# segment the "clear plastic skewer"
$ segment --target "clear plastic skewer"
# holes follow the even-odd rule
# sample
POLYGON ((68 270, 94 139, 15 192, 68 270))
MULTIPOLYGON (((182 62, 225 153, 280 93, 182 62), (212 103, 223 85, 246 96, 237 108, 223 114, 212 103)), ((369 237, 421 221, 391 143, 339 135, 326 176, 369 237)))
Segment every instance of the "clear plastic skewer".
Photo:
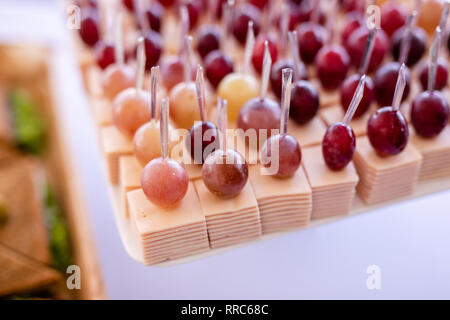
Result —
POLYGON ((138 93, 143 89, 143 85, 145 73, 146 58, 145 51, 144 39, 141 35, 138 39, 137 54, 137 71, 136 84, 136 88, 138 93))
POLYGON ((417 12, 415 9, 408 18, 403 36, 403 39, 401 44, 400 53, 399 59, 400 63, 406 63, 407 61, 408 55, 410 50, 412 38, 412 31, 417 16, 417 12))
POLYGON ((334 42, 335 35, 336 33, 334 29, 335 25, 338 8, 337 4, 337 0, 330 0, 330 2, 328 8, 327 7, 328 13, 326 27, 328 35, 328 39, 327 43, 330 44, 334 42))
POLYGON ((192 37, 187 35, 186 35, 184 39, 184 48, 183 52, 184 60, 184 66, 183 70, 184 74, 184 80, 186 83, 190 81, 191 77, 190 76, 191 72, 192 58, 192 37))
POLYGON ((159 75, 160 68, 159 66, 155 66, 151 68, 151 119, 152 119, 156 120, 156 116, 157 96, 157 90, 159 75))
POLYGON ((162 157, 165 161, 168 157, 169 152, 168 147, 169 142, 168 139, 169 133, 168 133, 169 111, 169 99, 170 98, 166 97, 162 99, 161 104, 160 128, 161 144, 162 157))
POLYGON ((301 62, 299 54, 299 50, 297 33, 296 31, 292 31, 288 33, 290 47, 291 55, 293 60, 294 70, 294 74, 296 79, 301 79, 305 76, 302 73, 301 62))
POLYGON ((293 74, 293 70, 290 68, 286 68, 282 70, 282 87, 281 106, 281 110, 280 133, 285 135, 287 132, 288 126, 289 112, 290 106, 291 90, 293 74))
POLYGON ((360 75, 362 75, 366 73, 370 62, 376 38, 377 30, 376 28, 372 28, 369 32, 369 33, 362 59, 361 65, 358 71, 360 75))
POLYGON ((264 44, 265 49, 264 52, 263 65, 262 76, 261 85, 260 98, 263 99, 266 97, 268 89, 270 73, 271 69, 272 61, 269 48, 268 41, 266 40, 264 44))
POLYGON ((366 75, 362 75, 360 79, 357 87, 348 108, 343 121, 346 125, 349 125, 363 97, 364 91, 364 87, 366 75))
POLYGON ((197 65, 196 84, 196 94, 199 108, 201 121, 205 122, 207 117, 206 107, 205 94, 205 89, 204 78, 203 69, 201 65, 197 65))
POLYGON ((124 63, 124 58, 123 37, 123 17, 121 12, 117 13, 117 20, 115 28, 114 38, 115 42, 115 51, 114 49, 116 63, 119 65, 123 65, 124 63))
POLYGON ((441 17, 439 26, 443 32, 444 29, 445 30, 446 25, 450 10, 450 0, 446 0, 444 3, 443 11, 441 17))
POLYGON ((146 18, 144 12, 143 3, 142 1, 144 0, 134 0, 134 10, 138 20, 138 22, 143 31, 145 32, 151 29, 150 28, 149 22, 146 18))
POLYGON ((403 62, 400 68, 397 81, 393 98, 392 106, 394 110, 398 110, 400 107, 401 102, 406 84, 406 66, 403 62))
POLYGON ((246 39, 245 50, 244 55, 243 72, 247 74, 250 72, 250 63, 255 43, 255 38, 253 26, 253 21, 249 21, 248 24, 248 29, 246 39))
POLYGON ((218 98, 218 120, 220 135, 220 146, 225 156, 227 149, 227 132, 228 120, 227 107, 227 103, 226 99, 218 98))
POLYGON ((222 5, 223 20, 222 29, 223 27, 223 32, 225 36, 225 39, 229 39, 231 31, 233 18, 235 1, 233 0, 228 0, 227 2, 222 5))
POLYGON ((289 29, 289 18, 290 20, 289 13, 289 8, 287 4, 283 2, 281 9, 281 20, 280 24, 281 38, 281 52, 285 55, 287 55, 287 44, 288 38, 287 40, 289 29))
POLYGON ((439 25, 436 29, 434 37, 433 42, 430 49, 430 62, 428 72, 428 89, 430 92, 434 90, 437 70, 438 61, 439 49, 440 51, 441 35, 442 31, 439 25))
POLYGON ((185 39, 188 34, 188 33, 190 26, 190 22, 187 7, 184 5, 180 7, 181 31, 180 29, 180 43, 178 52, 180 56, 184 51, 185 46, 184 45, 185 39))

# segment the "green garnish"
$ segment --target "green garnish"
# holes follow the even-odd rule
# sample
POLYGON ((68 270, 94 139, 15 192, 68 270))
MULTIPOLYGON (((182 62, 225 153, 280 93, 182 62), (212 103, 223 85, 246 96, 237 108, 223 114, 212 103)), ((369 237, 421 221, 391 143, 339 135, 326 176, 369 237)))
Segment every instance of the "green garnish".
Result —
POLYGON ((27 94, 23 90, 16 89, 9 93, 9 102, 11 109, 15 137, 18 148, 24 152, 30 153, 36 155, 40 155, 44 151, 46 144, 46 136, 47 124, 43 116, 39 112, 27 94))
POLYGON ((52 254, 52 267, 60 271, 65 273, 68 266, 72 264, 72 253, 67 225, 63 215, 62 210, 56 198, 55 192, 51 186, 47 184, 45 191, 45 206, 49 236, 49 240, 50 250, 52 254))

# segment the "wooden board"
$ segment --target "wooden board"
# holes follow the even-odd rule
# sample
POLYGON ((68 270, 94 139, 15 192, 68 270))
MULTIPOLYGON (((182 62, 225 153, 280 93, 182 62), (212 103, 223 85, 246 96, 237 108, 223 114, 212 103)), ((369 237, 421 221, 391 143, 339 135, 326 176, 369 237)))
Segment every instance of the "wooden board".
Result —
MULTIPOLYGON (((420 182, 416 187, 415 192, 410 196, 396 199, 396 200, 375 205, 366 205, 356 194, 353 204, 351 212, 344 216, 339 216, 311 221, 306 228, 311 228, 342 219, 358 214, 370 211, 379 208, 390 205, 397 202, 405 201, 444 190, 450 189, 450 177, 443 179, 424 182, 420 182)), ((139 262, 143 263, 141 243, 134 234, 132 222, 128 219, 124 213, 125 204, 123 203, 124 199, 119 187, 108 182, 108 187, 115 218, 122 241, 126 250, 131 257, 139 262)), ((159 264, 159 266, 164 266, 181 263, 201 258, 237 248, 250 243, 247 242, 236 245, 234 245, 219 249, 212 249, 205 253, 169 262, 159 264)), ((295 232, 296 230, 289 231, 270 234, 261 236, 258 240, 263 240, 272 238, 288 232, 295 232)), ((336 100, 336 95, 330 95, 329 100, 336 100)), ((106 175, 106 161, 105 159, 103 165, 106 175)), ((169 28, 173 22, 168 22, 169 28)))
POLYGON ((77 168, 72 161, 73 157, 68 138, 60 120, 60 113, 64 106, 64 98, 60 94, 59 85, 64 81, 58 77, 58 69, 54 65, 51 50, 45 47, 35 46, 26 47, 2 45, 0 50, 18 52, 34 58, 34 68, 26 68, 17 70, 9 76, 3 72, 1 80, 7 82, 10 86, 18 85, 33 93, 33 97, 38 97, 37 103, 45 114, 49 124, 49 132, 48 151, 43 160, 49 179, 54 187, 63 206, 63 211, 68 222, 72 245, 74 252, 74 261, 82 271, 81 290, 75 294, 75 298, 88 299, 102 299, 106 297, 91 228, 85 199, 82 193, 77 168), (26 54, 21 50, 26 50, 26 54))
MULTIPOLYGON (((350 213, 346 215, 314 220, 310 221, 307 227, 264 235, 255 240, 217 249, 211 249, 207 252, 192 256, 159 264, 152 266, 160 266, 162 267, 180 264, 214 255, 248 245, 256 241, 260 241, 274 238, 287 233, 296 232, 300 232, 305 229, 311 228, 341 220, 357 215, 398 203, 410 200, 431 194, 450 189, 450 177, 439 179, 419 182, 416 186, 414 193, 409 196, 395 199, 395 200, 374 205, 366 205, 356 193, 350 213)), ((118 228, 119 233, 125 249, 130 256, 138 262, 143 263, 142 252, 139 241, 133 234, 131 220, 126 218, 123 212, 123 203, 119 187, 108 183, 108 190, 114 213, 114 217, 118 228)), ((106 166, 104 162, 103 167, 106 175, 106 166)))

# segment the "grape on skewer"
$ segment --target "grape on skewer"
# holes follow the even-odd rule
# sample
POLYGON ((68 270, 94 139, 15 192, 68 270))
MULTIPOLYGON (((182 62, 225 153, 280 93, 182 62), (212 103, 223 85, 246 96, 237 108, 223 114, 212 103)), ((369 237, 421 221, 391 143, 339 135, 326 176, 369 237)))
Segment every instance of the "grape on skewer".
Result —
POLYGON ((147 27, 157 32, 161 31, 162 22, 164 17, 165 12, 164 7, 162 7, 160 3, 156 1, 152 1, 151 3, 147 5, 143 8, 144 16, 147 21, 147 27))
POLYGON ((187 191, 189 183, 189 177, 184 167, 178 162, 169 158, 169 150, 168 145, 169 135, 168 131, 169 111, 169 100, 166 98, 162 100, 161 109, 161 120, 160 131, 161 141, 161 149, 162 157, 151 160, 144 168, 141 175, 141 184, 143 192, 149 200, 157 206, 169 208, 177 205, 184 197, 187 191))
MULTIPOLYGON (((229 39, 229 30, 231 27, 231 15, 232 7, 227 4, 224 4, 226 13, 226 18, 222 21, 223 34, 222 36, 220 28, 213 24, 208 24, 201 27, 197 34, 197 50, 202 58, 204 59, 206 76, 213 87, 216 88, 225 76, 233 72, 234 68, 232 59, 220 49, 220 42, 229 39)), ((210 10, 210 18, 213 22, 215 18, 216 7, 220 4, 218 0, 212 1, 210 10)))
MULTIPOLYGON (((292 87, 290 102, 290 117, 300 125, 307 123, 315 117, 319 108, 319 94, 317 90, 310 82, 303 80, 295 81, 292 87)), ((294 73, 295 78, 300 79, 305 77, 303 74, 304 70, 300 61, 298 50, 298 44, 296 31, 293 31, 288 34, 291 51, 291 55, 293 59, 294 73)))
POLYGON ((184 64, 183 73, 184 81, 176 85, 170 92, 170 97, 172 105, 170 109, 170 114, 177 127, 183 128, 189 130, 196 121, 200 120, 200 114, 197 102, 197 99, 195 82, 191 81, 192 59, 192 37, 186 35, 184 41, 183 60, 184 64))
POLYGON ((353 157, 356 146, 356 138, 352 128, 349 125, 363 97, 365 82, 365 75, 362 75, 358 83, 357 87, 343 121, 335 123, 328 127, 322 142, 322 151, 325 163, 332 170, 338 171, 346 167, 353 157))
MULTIPOLYGON (((432 74, 435 74, 434 87, 435 90, 440 90, 444 88, 447 84, 448 74, 448 64, 446 60, 442 59, 438 59, 435 66, 437 70, 432 74)), ((441 18, 441 22, 439 28, 439 37, 442 39, 445 34, 446 26, 448 18, 450 11, 450 1, 447 1, 443 10, 441 18)), ((431 74, 430 71, 431 62, 427 62, 429 63, 423 64, 419 72, 420 81, 423 89, 426 90, 429 82, 428 75, 431 74)))
MULTIPOLYGON (((417 13, 415 10, 409 17, 405 27, 407 31, 401 45, 400 62, 390 62, 385 64, 380 68, 379 68, 375 74, 374 82, 375 86, 375 97, 380 107, 389 105, 393 99, 394 89, 396 88, 396 84, 398 80, 399 71, 402 64, 406 62, 410 49, 412 37, 412 31, 417 13)), ((405 80, 405 86, 401 100, 404 101, 408 97, 410 89, 410 72, 406 65, 404 70, 405 80)))
POLYGON ((135 82, 135 73, 133 69, 129 66, 124 63, 123 35, 122 32, 122 16, 119 12, 118 20, 116 25, 115 40, 115 48, 114 50, 116 63, 109 65, 104 72, 103 77, 103 90, 105 95, 109 100, 113 100, 117 94, 124 90, 133 86, 135 82))
POLYGON ((242 107, 239 112, 237 123, 238 127, 246 131, 250 129, 256 130, 256 136, 261 139, 260 130, 268 130, 267 135, 270 136, 270 131, 273 129, 279 129, 280 118, 281 116, 280 105, 275 101, 267 97, 267 91, 271 66, 271 58, 269 50, 268 41, 265 45, 264 63, 262 76, 260 96, 249 100, 242 107))
POLYGON ((253 27, 255 35, 259 35, 258 34, 260 30, 261 20, 261 13, 259 9, 253 5, 249 3, 243 3, 237 7, 233 15, 232 24, 232 30, 233 34, 238 42, 245 46, 247 32, 248 34, 248 23, 253 20, 253 27))
POLYGON ((218 141, 218 133, 217 128, 211 121, 207 121, 207 117, 204 80, 202 67, 199 64, 197 68, 196 87, 197 98, 201 121, 195 123, 190 129, 186 138, 186 146, 195 164, 202 164, 209 154, 214 151, 218 141))
MULTIPOLYGON (((184 43, 186 36, 188 35, 189 25, 190 24, 188 12, 186 6, 180 7, 181 27, 181 32, 180 36, 179 45, 178 55, 168 56, 163 62, 161 66, 161 72, 162 78, 164 85, 168 90, 172 90, 176 85, 184 81, 184 68, 185 64, 184 43)), ((190 80, 196 75, 192 72, 190 80)))
POLYGON ((326 90, 333 90, 339 87, 345 78, 350 66, 350 57, 345 48, 340 45, 333 43, 334 37, 333 24, 334 26, 335 15, 337 8, 337 1, 333 0, 331 6, 328 8, 330 12, 328 18, 327 23, 328 43, 321 48, 317 53, 314 63, 317 70, 317 75, 323 88, 326 90))
POLYGON ((246 185, 248 178, 248 166, 246 160, 240 153, 233 149, 227 148, 227 105, 225 100, 218 98, 218 109, 220 137, 220 148, 209 155, 206 159, 202 167, 202 177, 206 187, 214 194, 223 198, 231 198, 237 196, 246 185))
MULTIPOLYGON (((161 156, 160 133, 160 123, 159 119, 160 109, 160 102, 158 98, 158 81, 160 76, 159 73, 159 65, 151 68, 151 85, 150 94, 151 100, 150 107, 151 120, 140 127, 135 133, 133 139, 134 152, 140 164, 144 166, 150 161, 161 156)), ((174 141, 169 139, 169 150, 173 148, 174 141)), ((169 138, 173 129, 169 123, 168 127, 169 133, 169 138)))
MULTIPOLYGON (((426 50, 426 45, 428 41, 428 37, 424 30, 418 27, 414 27, 411 31, 411 42, 409 50, 407 56, 406 64, 410 67, 414 65, 421 59, 424 54, 426 50)), ((403 40, 406 36, 407 29, 406 27, 402 27, 393 34, 392 41, 392 49, 391 49, 394 59, 397 60, 400 58, 400 53, 402 45, 403 40)))
POLYGON ((394 1, 390 1, 382 6, 381 11, 381 27, 386 33, 390 37, 399 29, 405 25, 407 17, 407 12, 404 7, 400 4, 394 1))
POLYGON ((149 102, 151 98, 149 93, 143 90, 143 85, 145 70, 145 57, 144 38, 140 37, 138 41, 137 58, 138 62, 136 82, 136 87, 126 89, 117 95, 113 102, 113 120, 117 128, 125 135, 129 137, 132 137, 138 128, 150 120, 150 106, 149 102))
POLYGON ((386 156, 398 154, 404 150, 408 142, 409 132, 407 123, 403 115, 399 109, 404 90, 405 90, 407 79, 407 68, 403 62, 400 68, 392 103, 392 106, 387 106, 377 110, 369 119, 367 131, 370 143, 380 156, 386 156))
POLYGON ((276 62, 278 57, 278 49, 274 35, 270 33, 266 33, 262 34, 259 34, 256 39, 252 55, 252 62, 253 66, 258 73, 262 73, 263 62, 265 47, 265 42, 267 41, 269 47, 269 51, 273 62, 276 62))
POLYGON ((264 167, 270 168, 274 165, 274 161, 278 161, 278 166, 276 171, 273 175, 279 178, 285 178, 293 176, 300 165, 302 156, 300 146, 295 137, 287 133, 287 128, 289 116, 290 94, 293 74, 292 69, 284 69, 283 72, 282 104, 282 113, 280 125, 280 133, 272 136, 265 141, 261 153, 261 161, 264 167))
POLYGON ((435 88, 437 68, 438 68, 438 54, 440 49, 441 37, 441 29, 438 25, 430 52, 430 64, 428 79, 428 89, 420 94, 414 99, 411 109, 411 121, 417 134, 426 138, 431 138, 437 136, 445 128, 448 123, 449 115, 449 103, 443 94, 435 88))
POLYGON ((290 68, 294 70, 293 81, 304 80, 308 79, 306 68, 299 56, 298 39, 297 32, 294 30, 295 39, 289 40, 292 60, 287 57, 287 46, 289 34, 287 17, 288 19, 288 6, 284 5, 282 8, 282 27, 280 44, 281 42, 281 51, 285 58, 277 61, 273 64, 270 77, 271 88, 274 94, 281 100, 282 82, 282 70, 286 68, 290 68))
POLYGON ((97 11, 91 8, 82 8, 81 13, 81 18, 80 25, 79 34, 82 40, 86 45, 90 47, 94 47, 100 39, 100 34, 98 18, 97 11))
POLYGON ((237 119, 241 107, 248 101, 258 96, 259 83, 256 79, 250 72, 250 67, 251 53, 252 53, 255 40, 253 29, 253 22, 249 21, 248 32, 245 50, 243 69, 242 72, 231 73, 224 77, 218 86, 217 92, 219 97, 226 100, 228 104, 227 108, 229 113, 229 118, 233 121, 237 119))
MULTIPOLYGON (((358 85, 360 81, 361 75, 366 74, 373 50, 375 44, 377 29, 373 28, 370 32, 367 40, 366 47, 360 68, 358 73, 351 76, 346 79, 343 83, 341 87, 341 105, 346 112, 352 100, 358 85)), ((354 115, 354 118, 358 118, 362 116, 369 108, 374 99, 375 94, 374 91, 374 85, 372 79, 368 76, 366 76, 364 82, 364 92, 363 97, 359 104, 358 108, 354 115)))

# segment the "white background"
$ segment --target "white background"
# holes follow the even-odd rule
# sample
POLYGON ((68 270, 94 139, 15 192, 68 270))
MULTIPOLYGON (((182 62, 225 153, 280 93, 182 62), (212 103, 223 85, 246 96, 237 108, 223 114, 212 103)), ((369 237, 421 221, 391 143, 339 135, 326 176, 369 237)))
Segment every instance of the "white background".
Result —
POLYGON ((328 298, 335 299, 450 298, 450 191, 444 192, 357 216, 319 227, 289 234, 273 239, 260 242, 215 256, 177 266, 165 267, 145 267, 129 258, 120 241, 109 202, 94 131, 78 71, 74 61, 60 9, 51 1, 18 1, 0 0, 0 37, 11 40, 23 39, 44 41, 50 43, 61 53, 57 58, 57 63, 66 81, 61 92, 67 99, 62 120, 65 124, 76 159, 87 201, 107 292, 110 298, 123 298, 168 299, 172 298, 211 299, 219 298, 228 299, 291 299, 328 298), (366 268, 374 264, 381 268, 381 290, 368 290, 366 286, 366 268))

